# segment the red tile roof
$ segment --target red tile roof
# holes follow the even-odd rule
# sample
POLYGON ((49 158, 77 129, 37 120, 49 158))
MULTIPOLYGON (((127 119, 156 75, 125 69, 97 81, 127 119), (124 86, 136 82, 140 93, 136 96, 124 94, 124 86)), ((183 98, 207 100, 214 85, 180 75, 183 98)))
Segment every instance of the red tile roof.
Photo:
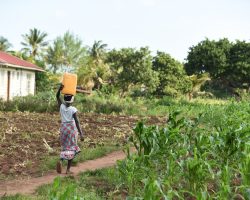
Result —
POLYGON ((6 65, 11 67, 27 69, 31 70, 40 71, 44 71, 43 69, 39 67, 34 64, 27 61, 21 59, 17 57, 11 55, 5 52, 0 51, 0 65, 3 64, 1 65, 6 65))

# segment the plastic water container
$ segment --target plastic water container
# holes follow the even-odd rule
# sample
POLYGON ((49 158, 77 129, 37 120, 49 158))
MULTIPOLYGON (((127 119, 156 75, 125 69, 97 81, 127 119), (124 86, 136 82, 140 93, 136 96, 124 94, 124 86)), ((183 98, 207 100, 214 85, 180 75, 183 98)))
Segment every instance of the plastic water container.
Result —
POLYGON ((62 91, 60 92, 63 94, 69 94, 74 95, 76 94, 77 80, 77 75, 75 74, 68 73, 64 73, 63 76, 62 85, 63 83, 64 87, 62 91))

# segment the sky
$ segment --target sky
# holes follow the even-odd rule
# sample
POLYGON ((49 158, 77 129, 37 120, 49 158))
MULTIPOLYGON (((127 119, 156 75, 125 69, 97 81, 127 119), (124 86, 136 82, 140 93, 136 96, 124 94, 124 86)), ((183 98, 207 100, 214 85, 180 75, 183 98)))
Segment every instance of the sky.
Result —
POLYGON ((250 42, 250 0, 0 0, 0 36, 7 38, 12 45, 14 50, 21 50, 22 35, 29 32, 29 29, 36 28, 49 34, 47 39, 51 42, 58 36, 62 36, 67 30, 75 34, 82 40, 84 45, 91 46, 95 40, 101 40, 108 45, 108 49, 116 49, 129 47, 138 48, 148 46, 154 55, 158 51, 163 51, 169 54, 176 59, 183 62, 187 56, 190 47, 196 45, 201 41, 207 38, 211 40, 217 40, 223 38, 227 38, 232 41, 239 40, 243 40, 250 42))

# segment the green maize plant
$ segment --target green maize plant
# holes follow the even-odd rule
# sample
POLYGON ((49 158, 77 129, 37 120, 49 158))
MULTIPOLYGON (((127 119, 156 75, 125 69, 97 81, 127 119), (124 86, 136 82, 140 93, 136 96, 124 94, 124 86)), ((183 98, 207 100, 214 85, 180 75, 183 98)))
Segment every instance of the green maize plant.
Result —
POLYGON ((183 162, 184 166, 184 174, 185 178, 187 181, 187 183, 189 191, 194 192, 199 190, 205 188, 205 184, 207 181, 211 176, 208 164, 203 160, 197 156, 197 149, 194 149, 194 153, 193 157, 190 157, 183 162))
POLYGON ((223 199, 241 198, 243 196, 247 199, 250 191, 249 186, 250 156, 250 122, 246 116, 250 116, 250 109, 247 107, 239 112, 234 109, 239 109, 238 105, 219 107, 217 111, 211 107, 207 106, 202 110, 205 112, 189 119, 183 117, 183 113, 177 112, 173 112, 169 114, 168 121, 166 125, 162 127, 154 126, 146 126, 143 122, 139 122, 135 128, 134 133, 129 140, 135 147, 137 151, 134 155, 128 151, 128 155, 127 159, 118 164, 119 174, 124 187, 128 189, 128 195, 130 198, 145 199, 223 199), (214 117, 217 119, 210 119, 214 117))
POLYGON ((159 180, 155 180, 150 178, 148 178, 144 180, 144 189, 143 194, 144 192, 143 199, 146 200, 163 199, 167 200, 168 199, 166 195, 164 193, 162 189, 162 185, 159 180))
POLYGON ((242 182, 244 186, 241 190, 244 195, 244 196, 246 199, 250 199, 250 155, 248 151, 248 155, 247 153, 245 160, 242 163, 240 167, 240 173, 242 178, 242 182))
POLYGON ((220 186, 218 193, 218 198, 221 199, 230 199, 230 198, 232 194, 232 192, 230 184, 231 177, 232 173, 229 166, 226 164, 219 172, 220 177, 220 181, 219 188, 220 186))
POLYGON ((131 157, 126 159, 122 161, 118 161, 118 170, 120 178, 123 180, 125 186, 130 194, 134 194, 136 189, 137 187, 138 189, 138 180, 139 180, 146 175, 143 174, 140 158, 135 156, 133 156, 131 157))
POLYGON ((248 155, 245 160, 242 164, 242 175, 241 173, 242 177, 242 180, 245 186, 250 187, 250 155, 248 155))

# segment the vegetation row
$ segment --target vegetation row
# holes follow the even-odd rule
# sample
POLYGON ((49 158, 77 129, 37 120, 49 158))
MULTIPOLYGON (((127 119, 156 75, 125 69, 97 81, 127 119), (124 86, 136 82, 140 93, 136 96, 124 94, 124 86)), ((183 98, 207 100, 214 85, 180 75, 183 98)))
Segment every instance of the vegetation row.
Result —
POLYGON ((95 90, 100 90, 121 96, 153 96, 160 97, 165 95, 174 97, 181 96, 186 96, 190 99, 195 96, 216 97, 226 97, 234 95, 238 98, 243 98, 249 94, 250 81, 249 77, 250 71, 250 43, 245 41, 238 41, 232 42, 225 38, 217 41, 206 39, 189 48, 187 56, 184 63, 178 61, 165 52, 158 51, 154 56, 148 47, 134 48, 108 49, 108 45, 100 41, 95 41, 92 47, 85 46, 80 38, 72 33, 66 32, 63 36, 59 36, 49 43, 47 40, 47 33, 35 29, 30 29, 29 33, 23 35, 23 40, 21 43, 23 47, 20 51, 11 50, 11 43, 5 38, 0 36, 0 50, 8 52, 23 59, 33 62, 47 71, 36 75, 37 91, 49 91, 54 89, 60 81, 61 74, 66 71, 77 73, 79 87, 90 91, 95 90))

